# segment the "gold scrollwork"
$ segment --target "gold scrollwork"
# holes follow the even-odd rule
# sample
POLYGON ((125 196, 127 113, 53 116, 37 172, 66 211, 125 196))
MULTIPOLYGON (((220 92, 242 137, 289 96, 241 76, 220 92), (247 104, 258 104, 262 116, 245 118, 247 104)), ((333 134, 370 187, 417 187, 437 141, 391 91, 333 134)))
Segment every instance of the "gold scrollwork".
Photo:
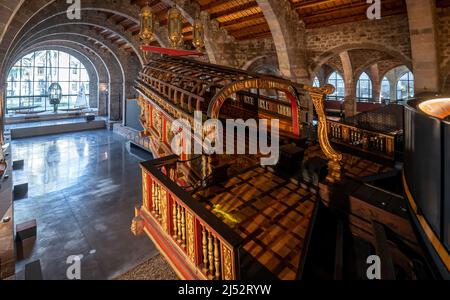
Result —
POLYGON ((309 90, 314 90, 314 92, 310 92, 311 97, 319 119, 318 124, 318 137, 321 148, 325 155, 329 161, 328 165, 329 169, 329 173, 327 177, 327 181, 334 183, 340 182, 342 179, 342 165, 341 165, 343 157, 341 153, 335 151, 331 144, 328 136, 327 123, 324 104, 324 94, 333 93, 334 89, 331 85, 327 85, 322 88, 316 88, 310 87, 309 90))
POLYGON ((141 236, 144 232, 144 223, 141 217, 140 216, 136 216, 138 217, 133 218, 131 226, 131 231, 134 236, 141 236))
POLYGON ((163 230, 167 233, 169 232, 167 210, 168 206, 167 201, 167 192, 162 186, 161 188, 160 200, 161 212, 160 210, 161 218, 161 223, 163 230))
POLYGON ((196 260, 195 245, 195 226, 194 219, 193 215, 186 211, 187 241, 188 246, 187 248, 188 252, 188 256, 191 261, 191 262, 195 264, 196 260))
POLYGON ((234 279, 233 272, 233 266, 232 251, 229 249, 224 245, 222 245, 223 268, 223 273, 224 271, 223 278, 225 280, 232 280, 234 279))
POLYGON ((143 195, 143 206, 147 209, 149 209, 148 196, 148 188, 147 175, 144 170, 143 172, 142 170, 142 179, 143 185, 142 183, 143 191, 142 189, 143 195))

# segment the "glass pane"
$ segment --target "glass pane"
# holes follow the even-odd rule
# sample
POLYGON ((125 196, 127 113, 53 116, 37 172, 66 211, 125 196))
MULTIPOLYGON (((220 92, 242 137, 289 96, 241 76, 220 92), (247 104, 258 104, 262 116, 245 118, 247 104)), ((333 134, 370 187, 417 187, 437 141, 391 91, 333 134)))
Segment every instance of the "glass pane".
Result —
POLYGON ((36 52, 35 53, 35 67, 46 67, 46 51, 38 51, 36 52))
POLYGON ((77 99, 77 96, 70 96, 69 99, 69 104, 68 108, 71 109, 75 108, 77 99))
POLYGON ((53 111, 53 107, 49 102, 47 95, 49 86, 53 83, 60 83, 64 97, 60 106, 61 110, 76 106, 78 95, 89 94, 89 77, 87 72, 79 60, 66 53, 52 50, 47 51, 38 51, 29 54, 18 60, 17 66, 13 67, 8 75, 7 80, 6 102, 8 108, 21 107, 39 107, 39 110, 53 111))
POLYGON ((33 86, 31 81, 22 81, 21 84, 21 96, 28 96, 32 95, 33 86))
POLYGON ((64 52, 60 52, 59 57, 59 67, 62 68, 69 68, 70 64, 70 55, 64 52))
POLYGON ((38 107, 38 110, 45 110, 45 97, 34 97, 34 103, 33 105, 38 107))
POLYGON ((87 72, 86 69, 82 68, 84 69, 81 69, 81 74, 80 81, 88 81, 90 80, 87 72))
POLYGON ((46 82, 41 80, 42 81, 38 81, 34 82, 34 95, 41 96, 41 95, 43 96, 47 95, 47 88, 48 86, 46 82))
POLYGON ((70 87, 69 94, 72 95, 78 95, 79 91, 80 84, 78 83, 80 82, 72 82, 70 83, 70 87))
POLYGON ((21 69, 18 67, 13 67, 10 72, 8 76, 7 81, 11 82, 15 82, 20 80, 21 69))
POLYGON ((57 68, 59 64, 58 63, 58 51, 51 50, 47 52, 48 57, 47 60, 47 67, 53 68, 57 68))
POLYGON ((61 100, 60 105, 58 107, 62 109, 67 109, 69 106, 68 107, 69 103, 69 97, 67 96, 63 96, 61 100))
POLYGON ((62 89, 62 94, 64 95, 68 95, 69 93, 69 82, 61 82, 59 83, 62 89))
POLYGON ((70 58, 70 67, 73 68, 79 69, 81 66, 81 64, 79 60, 72 56, 70 58))
POLYGON ((85 92, 86 94, 90 94, 90 84, 91 83, 87 82, 82 83, 84 84, 85 92))
POLYGON ((34 70, 34 81, 39 81, 44 80, 45 82, 46 78, 46 68, 41 66, 39 67, 35 67, 34 70))
POLYGON ((28 81, 33 80, 33 68, 31 67, 22 67, 22 75, 21 73, 22 78, 21 81, 28 81))
POLYGON ((14 67, 20 67, 21 65, 21 59, 19 59, 14 65, 14 67))
POLYGON ((51 83, 59 82, 58 81, 58 68, 47 68, 47 80, 51 83))
POLYGON ((62 68, 60 69, 59 70, 59 82, 69 82, 70 78, 70 72, 69 74, 70 70, 67 68, 62 68))
POLYGON ((32 67, 34 63, 34 53, 32 53, 22 58, 22 66, 25 67, 32 67))
POLYGON ((80 81, 80 69, 75 69, 71 68, 70 71, 70 81, 80 81))

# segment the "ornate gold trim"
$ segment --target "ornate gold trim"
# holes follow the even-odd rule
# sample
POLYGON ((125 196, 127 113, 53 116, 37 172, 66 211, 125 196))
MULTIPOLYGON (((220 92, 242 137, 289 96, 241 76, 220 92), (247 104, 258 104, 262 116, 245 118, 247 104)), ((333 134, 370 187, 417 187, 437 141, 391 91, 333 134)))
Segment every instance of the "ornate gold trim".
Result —
POLYGON ((220 110, 226 99, 235 93, 242 90, 255 89, 271 89, 280 91, 284 91, 290 93, 295 99, 299 111, 300 110, 301 104, 296 89, 291 85, 287 83, 266 79, 256 78, 258 79, 251 79, 235 82, 226 86, 218 93, 214 97, 211 101, 209 105, 207 114, 209 118, 218 119, 219 117, 220 110))
POLYGON ((233 267, 232 251, 227 247, 224 245, 222 245, 223 268, 223 279, 226 280, 234 280, 233 267))
POLYGON ((326 85, 321 88, 305 87, 305 89, 309 90, 315 108, 319 118, 318 123, 318 137, 321 148, 325 155, 329 160, 328 166, 329 168, 327 179, 330 183, 336 183, 342 180, 342 164, 343 155, 335 150, 331 145, 328 135, 326 113, 325 115, 324 95, 334 93, 334 87, 330 85, 326 85))
POLYGON ((194 265, 196 263, 195 242, 195 223, 193 215, 188 212, 186 212, 187 240, 187 250, 189 258, 194 265))
POLYGON ((131 226, 131 231, 133 234, 133 235, 137 237, 143 235, 144 231, 144 223, 143 219, 139 216, 133 218, 131 226))

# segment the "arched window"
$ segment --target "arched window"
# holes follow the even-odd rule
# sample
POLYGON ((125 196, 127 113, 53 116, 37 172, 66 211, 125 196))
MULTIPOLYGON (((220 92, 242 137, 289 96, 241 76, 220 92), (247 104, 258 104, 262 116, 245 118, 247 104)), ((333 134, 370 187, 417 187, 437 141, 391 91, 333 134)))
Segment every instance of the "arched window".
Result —
POLYGON ((357 83, 357 88, 356 95, 359 100, 365 102, 372 101, 372 82, 370 78, 367 73, 363 72, 360 77, 357 83))
POLYGON ((406 100, 414 97, 414 77, 412 73, 410 72, 406 72, 399 80, 397 86, 397 100, 406 100))
POLYGON ((314 78, 313 85, 313 87, 320 87, 320 82, 317 76, 314 78))
POLYGON ((345 94, 345 84, 343 79, 341 75, 340 76, 337 72, 333 72, 329 77, 327 83, 332 85, 335 87, 335 91, 333 94, 328 96, 328 99, 333 100, 344 100, 345 94))
POLYGON ((46 50, 31 53, 21 58, 12 68, 9 73, 7 81, 6 108, 7 112, 16 111, 53 111, 53 106, 49 103, 48 94, 49 86, 53 83, 57 83, 61 86, 63 95, 59 109, 66 109, 83 108, 89 106, 89 85, 90 79, 85 67, 78 59, 62 51, 46 50))
POLYGON ((389 80, 385 77, 384 77, 381 84, 380 98, 382 102, 383 101, 390 100, 391 96, 391 88, 389 80))

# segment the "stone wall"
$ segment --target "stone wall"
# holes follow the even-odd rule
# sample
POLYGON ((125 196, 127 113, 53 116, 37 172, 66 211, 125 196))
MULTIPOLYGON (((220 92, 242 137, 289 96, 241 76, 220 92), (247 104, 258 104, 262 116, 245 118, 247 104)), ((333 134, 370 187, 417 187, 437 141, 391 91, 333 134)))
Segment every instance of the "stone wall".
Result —
POLYGON ((276 57, 276 51, 275 46, 271 37, 266 39, 253 40, 245 41, 237 41, 233 44, 229 44, 223 51, 221 54, 221 61, 227 62, 228 66, 239 68, 245 68, 245 66, 248 62, 264 56, 272 57, 276 57))
POLYGON ((380 20, 371 21, 369 20, 356 23, 350 23, 315 29, 308 29, 306 33, 308 52, 310 63, 314 62, 319 63, 322 57, 331 56, 335 55, 342 51, 356 49, 370 49, 379 50, 387 53, 399 58, 405 58, 405 64, 411 56, 408 19, 403 15, 397 16, 385 17, 380 20))
POLYGON ((444 89, 444 93, 450 94, 450 77, 449 79, 450 71, 450 8, 445 8, 441 9, 438 9, 438 21, 439 45, 439 49, 441 61, 440 67, 444 89))

